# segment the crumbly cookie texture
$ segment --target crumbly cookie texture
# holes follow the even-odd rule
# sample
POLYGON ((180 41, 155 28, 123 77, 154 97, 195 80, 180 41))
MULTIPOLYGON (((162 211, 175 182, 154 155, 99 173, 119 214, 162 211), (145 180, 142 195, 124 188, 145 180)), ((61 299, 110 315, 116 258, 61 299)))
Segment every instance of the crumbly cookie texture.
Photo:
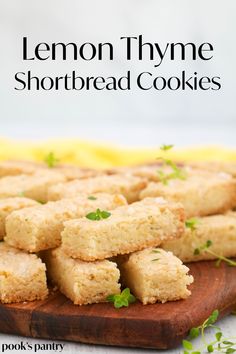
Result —
MULTIPOLYGON (((28 175, 32 175, 38 172, 43 171, 51 171, 46 163, 40 162, 42 163, 25 160, 9 160, 0 162, 0 177, 11 176, 22 175, 20 174, 28 175)), ((75 179, 85 178, 92 177, 99 175, 105 174, 105 171, 86 168, 82 168, 77 166, 66 164, 61 164, 57 163, 53 167, 53 171, 61 173, 65 176, 66 180, 69 181, 75 179)))
POLYGON ((145 305, 151 303, 173 301, 187 298, 192 292, 187 288, 193 281, 193 277, 188 275, 189 269, 176 257, 171 253, 158 248, 149 248, 124 256, 119 256, 115 258, 121 273, 121 281, 123 285, 129 287, 132 293, 145 305))
POLYGON ((63 222, 68 220, 82 217, 98 208, 110 210, 127 204, 126 199, 121 195, 114 194, 114 195, 102 193, 92 195, 82 194, 75 198, 59 200, 59 201, 46 203, 46 204, 20 210, 14 212, 9 215, 6 220, 6 235, 5 240, 9 245, 32 252, 36 252, 59 246, 61 242, 61 232, 63 229, 63 222))
POLYGON ((224 212, 236 205, 236 181, 230 175, 223 173, 198 172, 199 173, 188 175, 185 180, 175 179, 169 180, 167 185, 160 182, 158 183, 151 182, 140 194, 140 199, 148 197, 156 197, 161 196, 169 200, 181 202, 185 209, 186 217, 199 216, 205 216, 224 212))
POLYGON ((38 171, 38 170, 43 169, 43 164, 36 163, 32 161, 22 160, 8 160, 6 161, 1 161, 0 164, 0 177, 10 176, 21 175, 19 174, 31 175, 38 171))
POLYGON ((212 172, 222 172, 230 174, 234 177, 236 177, 236 164, 235 162, 219 161, 210 161, 206 162, 196 162, 191 164, 191 165, 193 168, 202 169, 212 172))
POLYGON ((22 209, 24 208, 38 205, 39 204, 35 201, 31 199, 22 197, 11 197, 13 198, 0 199, 0 240, 2 240, 5 235, 6 231, 5 230, 5 225, 6 217, 11 213, 16 210, 22 209))
POLYGON ((56 185, 51 186, 48 191, 48 200, 57 200, 65 198, 69 198, 74 196, 79 193, 84 192, 91 194, 101 192, 113 194, 123 194, 129 203, 138 200, 139 194, 142 189, 147 185, 146 180, 138 177, 127 175, 106 175, 80 180, 76 180, 65 183, 60 183, 56 185))
POLYGON ((193 230, 186 228, 185 233, 177 240, 164 241, 160 247, 167 251, 171 251, 184 262, 192 262, 196 261, 216 259, 218 257, 203 251, 198 255, 194 255, 194 251, 205 244, 209 240, 213 242, 209 249, 218 255, 226 257, 232 257, 236 256, 236 212, 232 212, 224 215, 216 215, 198 218, 193 230))
POLYGON ((48 293, 46 281, 46 267, 38 257, 13 248, 2 242, 0 244, 0 301, 3 303, 8 303, 29 301, 38 300, 44 300, 48 293))
POLYGON ((45 251, 44 251, 42 256, 47 265, 48 276, 53 283, 57 285, 60 291, 77 305, 82 305, 94 303, 105 302, 108 295, 120 293, 120 285, 119 283, 120 273, 117 267, 116 263, 106 260, 94 262, 86 262, 68 257, 64 253, 61 248, 45 251))
POLYGON ((75 179, 84 179, 102 175, 106 174, 105 173, 105 172, 101 170, 98 170, 86 168, 81 168, 77 166, 69 165, 57 164, 53 169, 61 173, 65 176, 67 181, 71 181, 75 179))
POLYGON ((65 252, 71 257, 91 261, 107 258, 120 254, 128 253, 143 249, 152 246, 157 246, 166 239, 180 237, 184 229, 184 212, 183 207, 179 204, 165 201, 163 198, 148 198, 127 206, 120 207, 112 211, 110 217, 98 221, 89 219, 85 217, 80 219, 68 221, 64 223, 65 228, 62 233, 62 245, 65 252))
POLYGON ((130 167, 121 167, 113 168, 106 171, 110 174, 119 174, 132 175, 138 177, 145 178, 149 181, 159 182, 158 170, 161 166, 157 164, 153 165, 137 165, 130 167))
MULTIPOLYGON (((155 163, 149 164, 145 164, 137 165, 129 167, 119 167, 113 168, 106 170, 107 174, 113 175, 116 174, 131 175, 143 178, 145 178, 150 182, 160 182, 162 178, 160 172, 167 175, 173 174, 173 167, 164 164, 160 161, 155 163)), ((187 176, 200 174, 205 173, 210 173, 202 169, 186 165, 182 163, 174 163, 183 176, 187 176)))
POLYGON ((66 177, 62 173, 51 170, 41 170, 31 175, 22 174, 15 176, 9 176, 0 178, 0 198, 14 197, 21 196, 27 197, 41 202, 47 202, 47 191, 50 186, 57 183, 66 181, 66 177))

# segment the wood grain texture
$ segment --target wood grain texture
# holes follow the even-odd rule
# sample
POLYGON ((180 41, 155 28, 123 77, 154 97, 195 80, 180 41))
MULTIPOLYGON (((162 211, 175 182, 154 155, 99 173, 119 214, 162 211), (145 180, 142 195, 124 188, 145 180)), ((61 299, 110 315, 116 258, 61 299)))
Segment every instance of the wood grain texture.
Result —
POLYGON ((110 303, 81 306, 76 306, 58 292, 52 292, 47 300, 22 304, 0 305, 0 332, 40 338, 64 340, 87 343, 134 347, 166 349, 176 347, 187 334, 189 329, 202 323, 214 309, 219 309, 221 317, 229 313, 236 305, 236 269, 223 264, 217 269, 214 262, 198 262, 189 266, 195 281, 191 286, 192 294, 187 300, 143 306, 138 302, 129 307, 116 310, 110 303))

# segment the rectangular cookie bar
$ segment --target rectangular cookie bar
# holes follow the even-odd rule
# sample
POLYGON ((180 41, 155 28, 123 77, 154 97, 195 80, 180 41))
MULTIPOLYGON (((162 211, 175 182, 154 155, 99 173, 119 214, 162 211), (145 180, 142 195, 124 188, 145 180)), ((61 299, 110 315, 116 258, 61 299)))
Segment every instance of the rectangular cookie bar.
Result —
POLYGON ((27 175, 23 174, 21 175, 4 177, 0 178, 0 198, 14 197, 18 196, 22 196, 26 197, 42 202, 47 202, 47 191, 49 186, 60 182, 64 182, 66 179, 64 175, 58 172, 51 170, 42 170, 38 172, 31 175, 27 175))
MULTIPOLYGON (((123 174, 135 176, 142 178, 144 178, 151 182, 160 182, 161 180, 160 175, 160 171, 166 174, 170 174, 173 173, 173 169, 169 166, 163 166, 161 162, 155 162, 157 163, 147 164, 137 165, 129 167, 121 167, 109 169, 108 168, 107 173, 112 175, 115 174, 123 174)), ((176 163, 177 168, 179 168, 179 169, 183 175, 190 175, 198 173, 197 169, 189 166, 185 166, 181 163, 176 163)))
POLYGON ((107 258, 120 254, 130 253, 151 246, 157 246, 166 239, 171 238, 179 237, 184 230, 184 212, 182 206, 171 202, 167 202, 162 198, 146 198, 145 200, 115 209, 108 218, 99 220, 91 220, 85 217, 80 219, 68 221, 64 223, 65 228, 62 233, 62 243, 64 251, 71 257, 89 261, 107 258))
POLYGON ((167 252, 161 249, 152 248, 148 248, 125 256, 119 256, 115 258, 121 273, 121 281, 124 286, 129 287, 131 291, 144 305, 151 303, 173 301, 175 300, 186 299, 191 293, 187 286, 193 282, 193 277, 188 274, 189 269, 184 265, 182 264, 181 260, 174 256, 171 252, 167 252))
POLYGON ((61 292, 77 305, 82 305, 94 303, 105 302, 108 295, 120 293, 120 286, 119 281, 120 273, 117 267, 116 263, 106 260, 94 262, 85 262, 80 260, 76 260, 66 256, 60 248, 49 250, 43 253, 43 258, 46 262, 48 275, 49 279, 55 284, 56 284, 61 292))
POLYGON ((209 247, 209 251, 212 251, 218 255, 226 257, 232 257, 236 256, 236 212, 223 215, 213 215, 196 219, 193 229, 187 228, 184 234, 177 240, 164 241, 160 247, 167 251, 171 251, 184 262, 190 262, 204 260, 216 259, 217 257, 205 251, 201 251, 199 255, 194 254, 196 249, 206 244, 206 242, 210 240, 213 244, 209 247))
POLYGON ((140 191, 146 186, 146 180, 138 177, 125 175, 113 175, 107 176, 105 175, 86 179, 82 180, 76 180, 65 183, 61 183, 57 185, 50 187, 48 191, 48 200, 56 200, 73 197, 77 194, 82 192, 91 194, 101 192, 113 194, 123 194, 129 203, 136 201, 138 199, 140 191))
POLYGON ((236 203, 236 180, 229 175, 224 173, 210 173, 204 172, 200 173, 199 170, 197 174, 188 175, 185 180, 177 179, 170 179, 166 185, 160 182, 158 183, 151 182, 140 194, 140 199, 148 197, 156 197, 161 196, 169 200, 180 202, 183 204, 187 218, 194 216, 205 216, 224 212, 232 208, 236 203))
POLYGON ((111 210, 117 207, 128 204, 122 195, 113 195, 100 193, 90 196, 83 194, 75 198, 59 200, 59 201, 46 203, 46 204, 20 210, 14 212, 9 215, 6 221, 6 235, 5 240, 9 245, 32 252, 36 252, 47 249, 59 246, 61 242, 61 232, 63 229, 63 222, 70 219, 79 218, 98 208, 107 209, 111 210))
POLYGON ((11 176, 19 175, 22 174, 31 175, 35 173, 39 169, 43 168, 43 164, 38 164, 34 162, 21 160, 8 160, 6 161, 1 161, 0 164, 0 177, 11 176))
POLYGON ((149 181, 159 182, 158 169, 161 167, 157 164, 154 165, 139 165, 128 167, 120 167, 107 170, 108 173, 112 175, 113 174, 120 174, 131 175, 143 178, 145 178, 149 181))
POLYGON ((0 302, 5 303, 22 302, 26 301, 41 300, 45 299, 48 293, 46 281, 46 267, 38 257, 13 248, 7 245, 3 241, 0 244, 0 302))
POLYGON ((7 216, 11 213, 16 210, 22 209, 24 208, 38 205, 39 204, 35 201, 31 199, 22 197, 11 197, 13 198, 0 199, 0 241, 5 235, 5 221, 7 216))
MULTIPOLYGON (((0 162, 0 177, 11 176, 22 175, 20 174, 28 175, 32 175, 43 170, 44 171, 51 171, 47 165, 47 164, 42 162, 40 163, 25 160, 9 160, 0 162)), ((104 174, 104 172, 92 169, 84 168, 80 168, 80 167, 67 164, 57 164, 51 169, 55 172, 61 172, 65 177, 67 181, 75 179, 85 178, 92 177, 97 175, 104 174)))
POLYGON ((193 168, 202 169, 212 172, 222 172, 230 174, 234 177, 236 177, 236 164, 235 162, 219 161, 210 161, 206 162, 196 162, 191 164, 191 165, 193 168))
POLYGON ((102 175, 106 174, 102 171, 98 170, 86 168, 81 168, 77 166, 69 165, 57 165, 52 169, 55 171, 57 171, 61 173, 65 176, 67 181, 71 181, 75 179, 84 179, 102 175))

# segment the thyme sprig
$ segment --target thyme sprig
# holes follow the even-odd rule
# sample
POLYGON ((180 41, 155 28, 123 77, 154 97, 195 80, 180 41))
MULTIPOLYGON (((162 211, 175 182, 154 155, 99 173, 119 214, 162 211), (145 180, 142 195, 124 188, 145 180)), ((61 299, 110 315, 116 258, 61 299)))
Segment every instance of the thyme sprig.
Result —
POLYGON ((200 326, 192 328, 189 333, 188 339, 182 340, 183 350, 183 354, 200 354, 204 352, 212 353, 213 352, 217 352, 224 353, 228 354, 236 352, 236 342, 232 342, 232 338, 226 338, 219 327, 215 325, 219 315, 219 312, 216 308, 211 314, 200 326), (209 327, 215 331, 214 336, 214 340, 207 342, 205 335, 205 332, 209 327), (192 340, 200 336, 201 338, 202 348, 198 349, 195 349, 192 340))

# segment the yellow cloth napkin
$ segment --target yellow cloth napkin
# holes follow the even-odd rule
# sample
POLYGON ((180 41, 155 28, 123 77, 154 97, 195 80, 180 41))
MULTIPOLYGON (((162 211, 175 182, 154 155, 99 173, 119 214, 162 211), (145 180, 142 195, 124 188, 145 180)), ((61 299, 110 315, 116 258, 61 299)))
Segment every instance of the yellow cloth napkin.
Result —
MULTIPOLYGON (((53 140, 35 143, 18 141, 13 141, 5 139, 0 139, 0 160, 14 159, 18 159, 38 161, 43 161, 45 157, 49 152, 53 152, 58 159, 63 163, 70 163, 84 167, 105 168, 115 166, 125 166, 148 162, 155 162, 158 156, 163 155, 159 148, 125 148, 93 142, 88 142, 80 140, 53 140)), ((216 146, 202 146, 204 147, 174 148, 165 153, 165 157, 171 158, 176 161, 182 161, 186 162, 193 161, 236 161, 236 150, 224 147, 216 146)))

